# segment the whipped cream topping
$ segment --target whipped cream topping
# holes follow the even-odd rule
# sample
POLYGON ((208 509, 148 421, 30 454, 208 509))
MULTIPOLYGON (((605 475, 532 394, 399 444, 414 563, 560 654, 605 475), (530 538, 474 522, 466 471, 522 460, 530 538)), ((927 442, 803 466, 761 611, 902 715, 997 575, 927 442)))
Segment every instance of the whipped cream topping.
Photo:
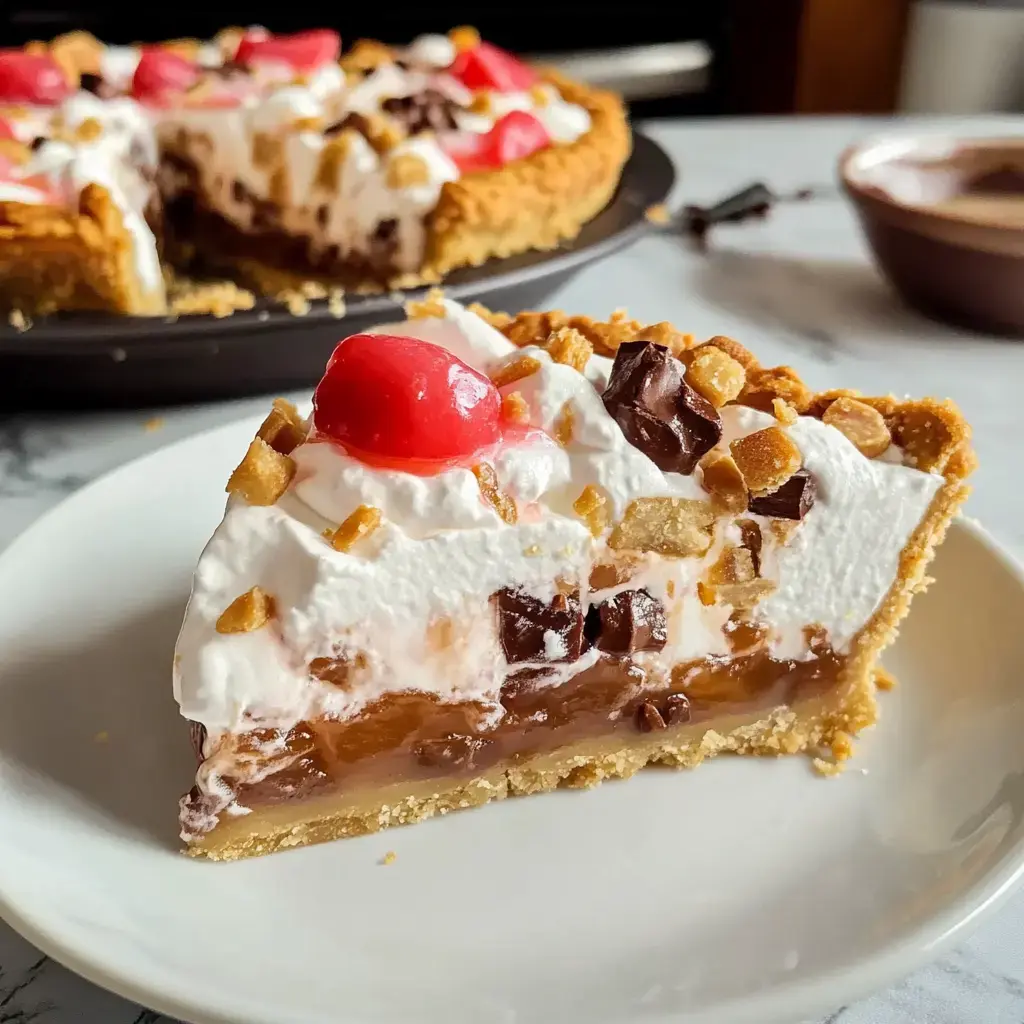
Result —
MULTIPOLYGON (((340 171, 337 188, 327 189, 316 177, 328 141, 321 128, 340 122, 349 114, 377 115, 384 100, 418 95, 432 88, 466 108, 474 95, 444 70, 456 56, 451 40, 441 35, 422 35, 399 53, 410 66, 383 65, 351 85, 339 65, 330 63, 299 80, 291 68, 267 62, 254 66, 243 80, 219 79, 215 89, 234 96, 238 106, 143 107, 128 96, 105 101, 82 91, 57 108, 32 108, 14 124, 22 141, 49 135, 53 124, 70 130, 92 117, 103 127, 96 138, 44 142, 28 163, 0 181, 0 201, 74 203, 81 189, 91 181, 107 187, 133 241, 135 267, 146 289, 163 287, 156 242, 144 218, 159 138, 192 160, 206 204, 242 230, 252 229, 254 200, 274 203, 283 231, 307 238, 314 256, 329 250, 373 258, 379 233, 387 227, 390 264, 400 272, 412 272, 422 265, 426 238, 425 216, 437 205, 443 185, 460 177, 459 169, 433 134, 416 135, 380 155, 360 136, 353 140, 340 171), (420 160, 423 169, 415 184, 402 184, 392 167, 410 155, 420 160), (283 147, 283 169, 261 157, 260 137, 279 139, 283 147), (294 126, 305 119, 322 127, 297 132, 294 126)), ((556 88, 544 85, 529 93, 488 93, 490 112, 483 116, 459 109, 454 137, 485 133, 509 110, 529 110, 542 122, 554 143, 572 143, 591 127, 587 110, 566 102, 556 88)), ((105 46, 101 55, 102 76, 116 89, 128 90, 142 51, 135 46, 105 46)), ((224 59, 215 42, 200 46, 200 65, 215 69, 224 59)))
MULTIPOLYGON (((635 661, 655 679, 679 663, 730 653, 723 628, 732 610, 728 605, 703 606, 696 594, 696 582, 738 532, 732 520, 722 520, 706 556, 677 559, 642 554, 628 583, 594 594, 587 589, 591 568, 606 555, 607 534, 595 539, 570 505, 588 483, 605 488, 618 517, 633 498, 663 495, 706 498, 696 478, 662 471, 628 443, 600 400, 609 361, 593 356, 585 374, 551 362, 544 351, 528 349, 542 369, 512 384, 528 401, 532 431, 516 435, 488 454, 500 486, 519 505, 519 521, 509 526, 486 504, 470 471, 459 466, 426 478, 373 469, 314 434, 292 453, 298 469, 291 488, 274 507, 252 507, 233 499, 199 562, 176 654, 173 686, 184 716, 207 727, 206 756, 216 755, 220 734, 269 724, 285 729, 308 717, 349 717, 386 692, 427 691, 446 701, 476 700, 499 719, 501 682, 526 664, 507 665, 498 640, 491 595, 504 587, 519 588, 545 602, 552 600, 558 579, 578 582, 583 609, 623 589, 646 588, 667 610, 668 642, 662 651, 634 654, 635 661), (274 595, 279 614, 272 625, 248 634, 218 634, 214 623, 230 602, 255 585, 274 595), (322 537, 363 503, 383 511, 381 527, 348 553, 336 551, 322 537), (311 678, 309 664, 317 658, 341 659, 351 667, 345 687, 311 678), (568 402, 574 410, 575 435, 564 449, 542 434, 568 402)), ((767 628, 772 655, 797 660, 812 657, 803 629, 811 624, 826 628, 833 649, 843 654, 880 605, 896 577, 899 555, 942 484, 942 478, 887 459, 867 460, 838 429, 805 416, 787 428, 817 484, 817 500, 787 542, 782 544, 762 518, 762 575, 778 587, 752 611, 767 628)), ((377 328, 441 344, 485 374, 522 355, 500 332, 456 303, 445 302, 446 315, 377 328)), ((725 444, 778 421, 754 409, 730 405, 721 410, 725 444)), ((552 672, 537 685, 557 685, 601 656, 594 648, 574 664, 544 664, 552 672)), ((215 756, 205 769, 210 793, 217 793, 215 756)), ((553 634, 544 645, 556 657, 562 640, 553 634)))

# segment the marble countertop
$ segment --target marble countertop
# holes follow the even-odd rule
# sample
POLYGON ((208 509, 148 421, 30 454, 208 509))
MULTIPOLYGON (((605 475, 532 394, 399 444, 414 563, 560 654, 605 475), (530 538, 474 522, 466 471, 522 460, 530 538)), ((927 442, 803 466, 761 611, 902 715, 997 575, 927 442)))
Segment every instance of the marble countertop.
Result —
MULTIPOLYGON (((849 206, 832 190, 823 198, 777 208, 765 221, 715 230, 707 252, 695 252, 677 237, 654 235, 576 277, 553 298, 551 306, 601 316, 622 305, 642 321, 668 320, 698 336, 733 335, 757 353, 763 364, 792 363, 815 388, 848 386, 870 393, 912 393, 954 397, 973 424, 980 465, 968 511, 1019 557, 1024 557, 1024 491, 1019 480, 1024 429, 1024 343, 968 334, 933 323, 901 307, 874 271, 849 206)), ((173 440, 266 408, 267 397, 196 407, 78 415, 0 415, 0 548, 59 499, 106 471, 173 440)), ((660 123, 647 129, 675 158, 682 172, 674 201, 711 202, 759 178, 780 192, 818 185, 830 189, 836 156, 850 141, 885 127, 885 121, 829 119, 660 123)), ((839 1007, 820 1024, 957 1024, 968 1021, 1007 1024, 1024 1022, 1024 892, 983 925, 962 947, 888 990, 848 1007, 839 1007)), ((170 1024, 169 1020, 93 987, 43 956, 0 922, 0 1024, 170 1024)), ((929 128, 1002 135, 1024 133, 1024 118, 926 122, 929 128)))

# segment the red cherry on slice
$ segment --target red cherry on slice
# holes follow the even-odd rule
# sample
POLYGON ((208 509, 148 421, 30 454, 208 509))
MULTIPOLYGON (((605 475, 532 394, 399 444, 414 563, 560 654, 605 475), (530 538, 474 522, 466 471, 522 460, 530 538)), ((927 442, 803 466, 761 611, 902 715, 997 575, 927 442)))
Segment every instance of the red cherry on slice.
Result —
POLYGON ((500 395, 490 380, 440 346, 412 338, 388 335, 356 334, 339 343, 314 394, 314 423, 319 432, 342 445, 350 455, 370 464, 420 474, 435 473, 469 458, 500 440, 500 395))
POLYGON ((285 64, 297 71, 311 71, 323 65, 337 60, 340 52, 340 36, 333 29, 317 29, 286 35, 275 35, 263 36, 247 34, 240 40, 234 60, 245 65, 263 62, 285 64))
POLYGON ((536 72, 509 52, 485 42, 481 42, 473 48, 461 51, 447 71, 472 90, 487 89, 502 92, 527 91, 537 80, 536 72))
POLYGON ((551 140, 542 122, 533 115, 524 111, 512 111, 499 120, 488 132, 471 141, 464 137, 454 137, 446 146, 449 155, 463 173, 499 168, 517 159, 523 158, 550 145, 551 140))
POLYGON ((201 73, 197 65, 176 53, 156 46, 143 50, 132 80, 132 94, 137 99, 157 105, 166 105, 177 95, 183 93, 196 83, 201 73))
POLYGON ((30 54, 20 50, 0 50, 0 101, 52 106, 59 103, 71 94, 72 88, 63 70, 49 54, 30 54))

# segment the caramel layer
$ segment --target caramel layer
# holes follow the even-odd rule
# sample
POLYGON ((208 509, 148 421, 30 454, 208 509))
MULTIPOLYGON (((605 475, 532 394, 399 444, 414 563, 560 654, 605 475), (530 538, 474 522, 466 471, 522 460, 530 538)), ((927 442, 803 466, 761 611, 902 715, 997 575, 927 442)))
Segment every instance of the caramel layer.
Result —
MULTIPOLYGON (((514 765, 588 739, 656 731, 684 723, 699 725, 713 718, 741 715, 788 705, 825 692, 835 685, 844 661, 825 647, 812 659, 801 662, 773 660, 764 651, 727 659, 717 658, 676 666, 667 685, 653 685, 632 659, 605 658, 557 687, 543 686, 542 670, 521 671, 503 686, 501 701, 506 713, 496 724, 488 725, 489 709, 477 702, 443 703, 432 695, 414 692, 390 693, 371 704, 358 717, 342 722, 324 719, 301 723, 289 732, 281 769, 254 783, 238 784, 237 800, 245 806, 258 807, 332 792, 386 786, 399 782, 470 776, 498 765, 514 765)), ((271 730, 258 730, 233 738, 238 754, 250 759, 281 736, 271 730)))

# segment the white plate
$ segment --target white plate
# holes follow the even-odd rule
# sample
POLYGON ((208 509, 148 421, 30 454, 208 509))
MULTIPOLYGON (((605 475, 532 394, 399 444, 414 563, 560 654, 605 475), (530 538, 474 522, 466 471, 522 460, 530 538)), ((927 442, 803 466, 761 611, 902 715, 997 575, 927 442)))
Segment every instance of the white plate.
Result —
POLYGON ((851 768, 834 781, 816 778, 805 759, 721 760, 690 773, 650 771, 627 783, 514 801, 382 834, 231 865, 194 862, 176 853, 176 801, 193 770, 187 735, 170 695, 169 664, 193 562, 222 509, 224 480, 256 427, 248 421, 179 443, 88 486, 34 526, 0 558, 0 911, 28 940, 92 980, 162 1011, 194 1021, 251 1024, 452 1024, 687 1021, 767 1024, 820 1014, 915 968, 1009 890, 1024 860, 1024 577, 976 528, 957 524, 937 561, 937 585, 920 600, 889 662, 902 684, 883 699, 883 723, 864 738, 851 768))

